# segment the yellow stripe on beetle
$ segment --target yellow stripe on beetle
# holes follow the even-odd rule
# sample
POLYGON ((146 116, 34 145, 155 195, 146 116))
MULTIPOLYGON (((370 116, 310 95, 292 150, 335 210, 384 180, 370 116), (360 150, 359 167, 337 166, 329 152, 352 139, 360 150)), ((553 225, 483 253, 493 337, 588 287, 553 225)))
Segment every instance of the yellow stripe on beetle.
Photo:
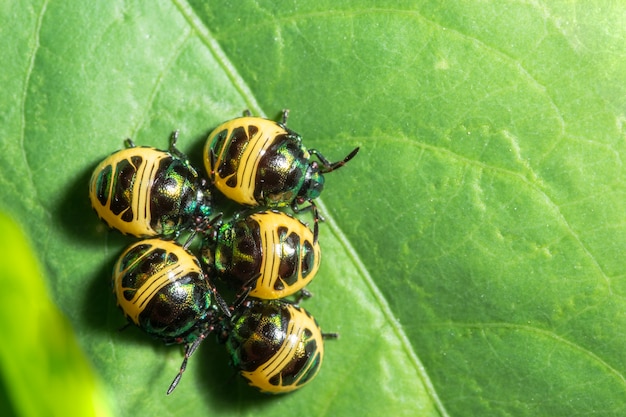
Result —
POLYGON ((169 152, 147 147, 137 147, 127 140, 129 148, 118 151, 103 160, 93 171, 90 182, 89 193, 92 205, 99 217, 110 226, 125 234, 129 234, 139 237, 151 237, 156 236, 175 237, 183 230, 191 228, 198 220, 211 214, 211 196, 206 185, 184 155, 175 148, 176 134, 174 134, 169 152))

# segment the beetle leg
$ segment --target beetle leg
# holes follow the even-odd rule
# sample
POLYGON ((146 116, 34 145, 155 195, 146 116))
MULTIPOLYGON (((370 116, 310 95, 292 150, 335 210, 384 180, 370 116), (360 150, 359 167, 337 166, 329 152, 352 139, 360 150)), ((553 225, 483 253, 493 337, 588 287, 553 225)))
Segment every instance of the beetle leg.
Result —
POLYGON ((297 199, 292 202, 291 207, 294 213, 298 213, 311 210, 313 214, 314 221, 313 234, 314 239, 313 240, 313 244, 317 243, 319 231, 318 223, 324 221, 324 218, 320 215, 319 211, 313 201, 308 200, 309 204, 308 206, 300 207, 299 204, 303 204, 303 201, 298 201, 297 199))
POLYGON ((181 159, 186 161, 188 159, 186 155, 179 150, 176 145, 178 138, 179 134, 179 130, 174 130, 176 131, 173 131, 170 137, 170 153, 171 153, 181 159))
POLYGON ((282 112, 281 119, 281 123, 282 125, 286 125, 287 124, 287 120, 289 115, 289 109, 283 109, 282 112))

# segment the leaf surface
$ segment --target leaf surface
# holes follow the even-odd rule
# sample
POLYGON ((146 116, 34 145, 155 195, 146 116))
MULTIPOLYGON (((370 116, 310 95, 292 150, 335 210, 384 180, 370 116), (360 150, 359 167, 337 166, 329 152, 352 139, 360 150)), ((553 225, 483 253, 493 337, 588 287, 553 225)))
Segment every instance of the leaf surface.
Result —
POLYGON ((105 385, 117 415, 279 415, 296 412, 304 415, 519 416, 623 415, 626 410, 625 300, 626 188, 624 177, 626 86, 626 10, 615 3, 597 0, 585 2, 402 2, 327 1, 310 2, 216 1, 87 4, 30 1, 29 7, 2 7, 5 67, 0 76, 4 88, 0 149, 0 207, 16 217, 34 244, 55 302, 70 320, 81 345, 105 385), (289 396, 267 397, 250 390, 230 369, 224 348, 209 339, 194 356, 178 390, 170 398, 163 395, 183 359, 179 349, 160 345, 134 329, 116 332, 125 323, 110 291, 110 268, 124 246, 133 241, 103 227, 89 206, 86 184, 93 167, 130 137, 138 144, 166 148, 171 130, 180 129, 179 145, 201 169, 201 150, 208 131, 246 109, 275 119, 283 108, 290 109, 289 126, 303 136, 306 147, 317 149, 334 162, 359 145, 361 153, 341 170, 328 174, 320 205, 327 222, 321 224, 322 266, 306 305, 325 330, 340 332, 340 340, 327 342, 324 367, 313 384, 289 396))

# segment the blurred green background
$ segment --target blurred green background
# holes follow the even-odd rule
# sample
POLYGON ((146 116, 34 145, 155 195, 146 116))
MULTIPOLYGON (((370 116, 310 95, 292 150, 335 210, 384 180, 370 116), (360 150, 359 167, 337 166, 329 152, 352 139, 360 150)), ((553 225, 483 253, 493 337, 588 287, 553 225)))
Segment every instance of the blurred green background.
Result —
POLYGON ((626 191, 622 155, 626 155, 626 8, 621 2, 417 1, 290 1, 181 1, 167 2, 9 2, 0 7, 2 41, 0 172, 1 291, 0 360, 2 415, 38 416, 63 414, 70 408, 80 415, 148 416, 245 415, 422 416, 624 416, 626 409, 625 293, 626 191), (288 396, 268 397, 254 392, 230 370, 225 350, 211 339, 201 345, 175 394, 163 395, 183 359, 180 348, 164 346, 133 329, 117 332, 124 322, 110 291, 109 274, 116 256, 133 240, 107 229, 90 209, 86 185, 93 167, 130 137, 138 144, 166 148, 171 130, 180 129, 179 147, 201 168, 201 150, 208 131, 245 110, 275 118, 282 108, 290 108, 289 126, 303 136, 306 145, 335 160, 359 145, 362 152, 344 168, 329 175, 320 206, 327 221, 321 225, 322 266, 306 305, 326 331, 340 332, 341 339, 327 343, 324 367, 313 384, 288 396))

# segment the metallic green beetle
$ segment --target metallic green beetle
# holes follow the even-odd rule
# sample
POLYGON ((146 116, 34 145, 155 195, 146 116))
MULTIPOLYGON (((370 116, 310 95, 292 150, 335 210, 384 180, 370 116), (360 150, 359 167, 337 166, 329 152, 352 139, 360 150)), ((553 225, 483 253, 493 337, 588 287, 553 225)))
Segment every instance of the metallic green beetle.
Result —
POLYGON ((211 196, 205 180, 201 179, 186 157, 175 147, 178 132, 174 132, 171 139, 170 152, 148 147, 135 147, 131 140, 126 141, 128 148, 115 152, 100 163, 93 172, 90 183, 89 193, 92 205, 99 216, 111 227, 124 233, 140 237, 175 237, 181 231, 203 221, 212 212, 211 203, 211 196))
POLYGON ((306 202, 311 202, 320 195, 324 186, 324 174, 339 168, 355 156, 359 148, 355 149, 341 161, 332 163, 316 150, 312 149, 307 150, 302 144, 302 139, 300 135, 286 127, 288 111, 284 109, 281 123, 257 117, 250 117, 249 112, 245 112, 245 116, 228 121, 219 126, 209 134, 204 150, 204 163, 209 176, 218 190, 231 200, 247 206, 261 206, 275 208, 291 205, 296 211, 298 206, 306 202), (312 161, 313 156, 317 157, 318 161, 312 161))
POLYGON ((230 315, 229 310, 203 271, 197 258, 184 247, 175 242, 158 239, 147 239, 135 243, 126 248, 115 264, 113 272, 113 288, 119 306, 129 321, 150 335, 168 344, 186 344, 185 356, 179 372, 169 389, 168 394, 176 387, 186 367, 188 359, 198 346, 214 328, 215 324, 225 315, 230 315))
POLYGON ((323 361, 324 351, 324 337, 315 319, 304 309, 295 305, 277 300, 260 300, 249 298, 234 312, 232 318, 224 320, 222 334, 231 357, 232 364, 251 385, 263 392, 273 394, 286 393, 300 388, 311 381, 317 374, 323 361))
POLYGON ((250 289, 249 296, 264 299, 278 299, 287 297, 303 289, 315 276, 319 268, 321 256, 320 244, 315 240, 313 232, 301 221, 283 212, 270 210, 255 213, 242 217, 238 217, 214 228, 203 240, 201 259, 210 270, 214 270, 216 276, 236 289, 250 289))

